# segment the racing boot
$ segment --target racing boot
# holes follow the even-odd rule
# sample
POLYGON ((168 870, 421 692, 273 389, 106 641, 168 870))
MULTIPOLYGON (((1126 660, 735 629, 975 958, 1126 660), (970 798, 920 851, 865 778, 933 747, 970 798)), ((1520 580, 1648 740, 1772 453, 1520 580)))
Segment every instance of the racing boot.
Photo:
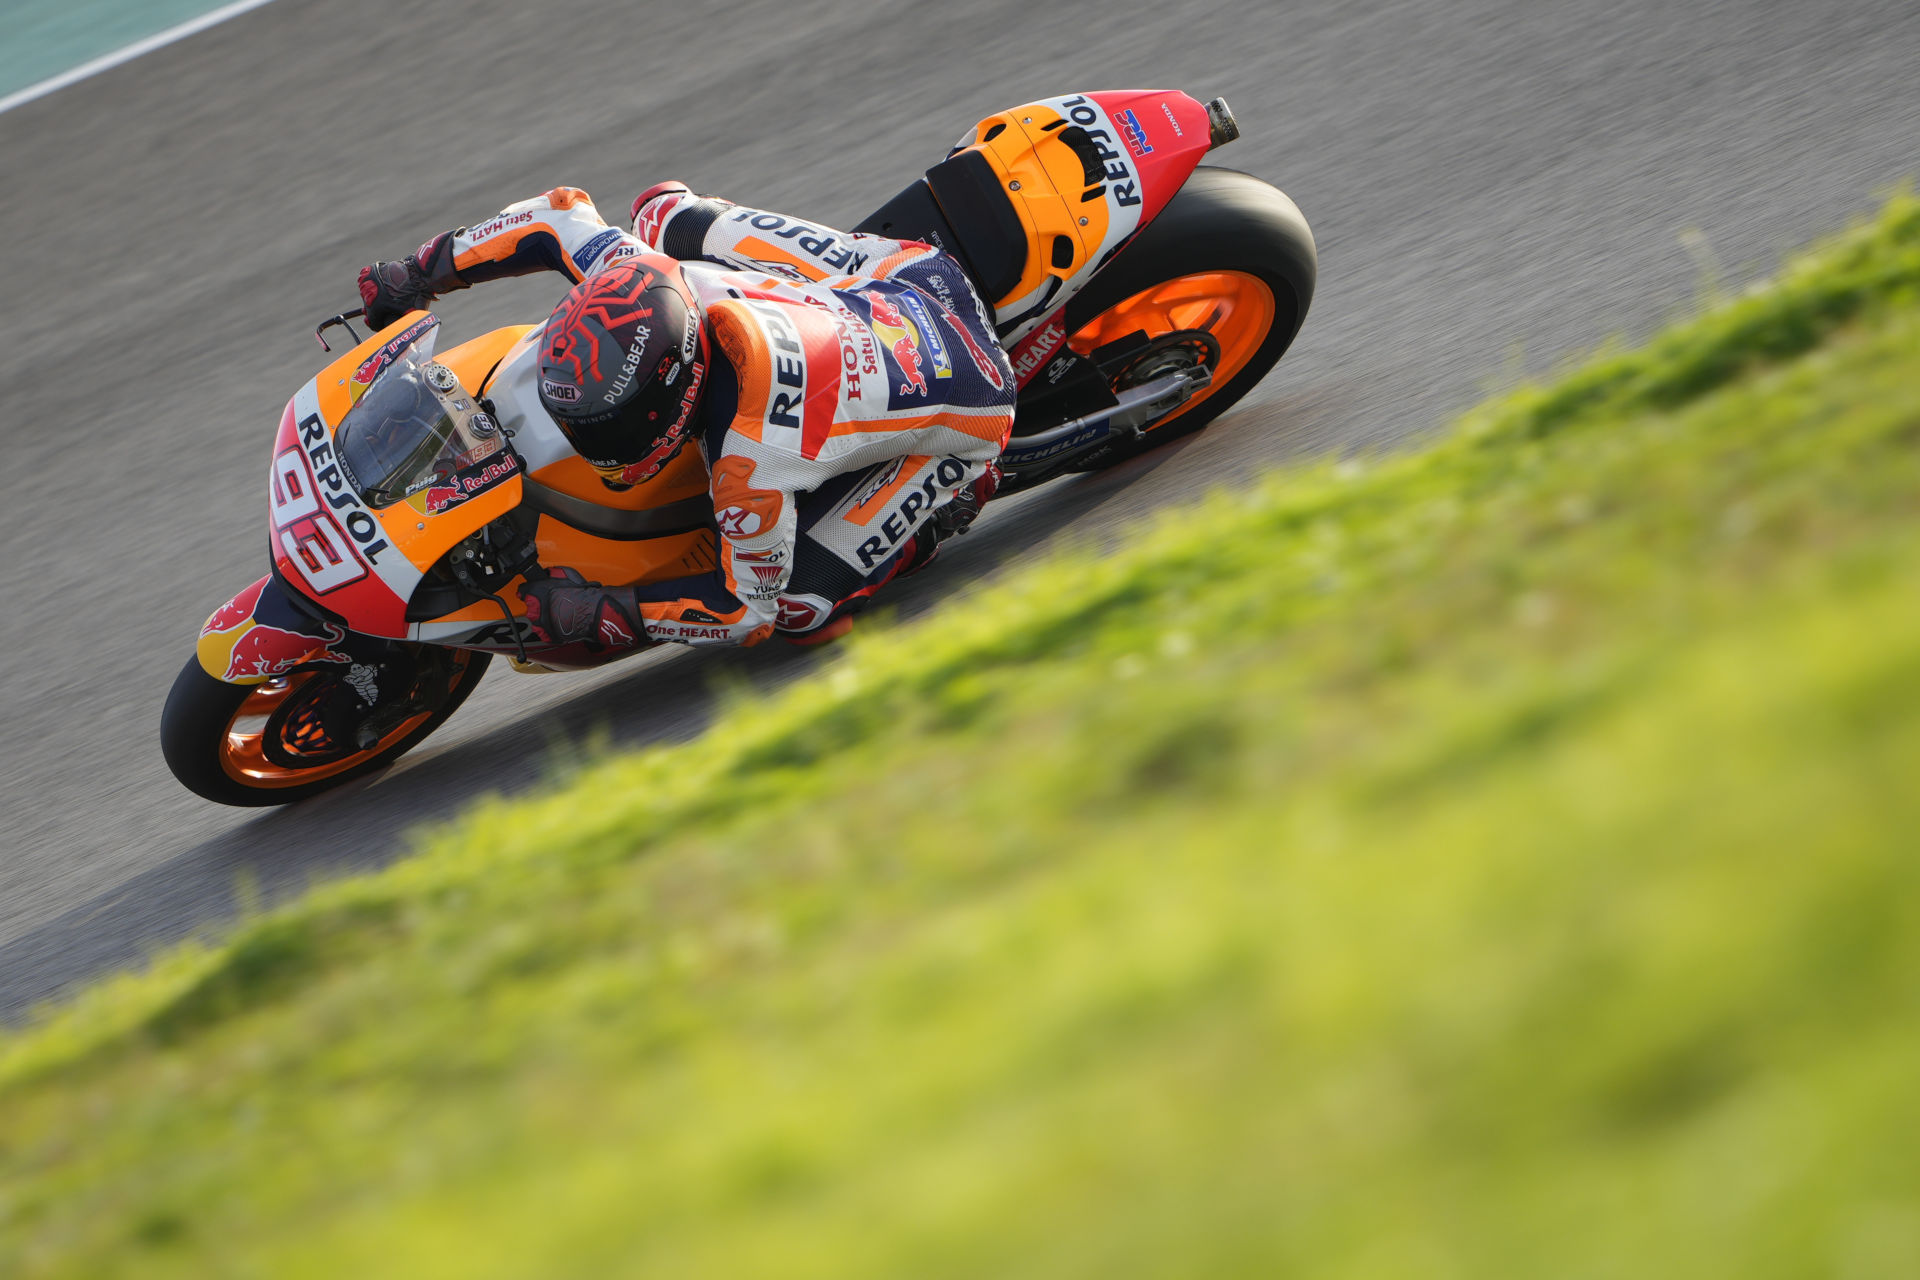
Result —
POLYGON ((935 510, 930 519, 918 529, 900 554, 900 566, 894 576, 905 577, 923 570, 934 562, 941 544, 954 536, 966 533, 986 503, 997 493, 1003 477, 998 462, 988 464, 985 470, 972 483, 958 491, 953 499, 935 510))

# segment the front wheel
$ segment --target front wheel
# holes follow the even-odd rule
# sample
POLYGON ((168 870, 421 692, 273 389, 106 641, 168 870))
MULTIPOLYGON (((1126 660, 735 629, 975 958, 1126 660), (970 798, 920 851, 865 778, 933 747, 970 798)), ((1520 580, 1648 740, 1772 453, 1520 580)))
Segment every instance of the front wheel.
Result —
POLYGON ((1065 318, 1069 347, 1083 356, 1125 342, 1129 353, 1110 373, 1115 392, 1185 368, 1205 364, 1212 376, 1210 384, 1132 439, 1120 439, 1076 465, 1080 471, 1101 468, 1202 428, 1251 391, 1281 358, 1303 323, 1317 280, 1317 252, 1309 226, 1291 199, 1275 187, 1238 171, 1203 166, 1195 171, 1164 211, 1068 304, 1065 318))
POLYGON ((389 763, 419 743, 453 713, 480 682, 491 655, 462 650, 395 645, 396 655, 404 648, 406 662, 363 666, 326 665, 300 670, 254 685, 228 684, 209 675, 196 657, 189 659, 172 686, 162 717, 161 746, 172 773, 190 791, 217 803, 245 807, 291 804, 351 781, 389 763))

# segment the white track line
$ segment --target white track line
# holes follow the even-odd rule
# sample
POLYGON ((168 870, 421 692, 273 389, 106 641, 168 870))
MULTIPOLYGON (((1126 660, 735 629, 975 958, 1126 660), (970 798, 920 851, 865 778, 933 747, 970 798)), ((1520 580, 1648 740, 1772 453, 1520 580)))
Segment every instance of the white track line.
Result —
POLYGON ((0 98, 0 114, 68 86, 249 11, 264 6, 273 0, 239 0, 92 60, 65 72, 0 98))

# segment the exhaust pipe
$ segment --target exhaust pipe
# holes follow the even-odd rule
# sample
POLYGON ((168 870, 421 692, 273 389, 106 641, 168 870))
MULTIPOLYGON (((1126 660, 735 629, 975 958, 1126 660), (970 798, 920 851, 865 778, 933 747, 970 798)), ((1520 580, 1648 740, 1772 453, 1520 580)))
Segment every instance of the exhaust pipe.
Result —
POLYGON ((1229 106, 1223 97, 1217 97, 1206 104, 1210 135, 1210 149, 1216 149, 1240 137, 1240 130, 1229 106))

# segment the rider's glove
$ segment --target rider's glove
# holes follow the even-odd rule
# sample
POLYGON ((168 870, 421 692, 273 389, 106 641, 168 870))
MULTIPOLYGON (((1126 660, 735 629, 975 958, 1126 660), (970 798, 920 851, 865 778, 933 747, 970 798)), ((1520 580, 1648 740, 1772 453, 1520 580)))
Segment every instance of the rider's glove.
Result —
POLYGON ((553 644, 583 643, 592 651, 643 646, 648 642, 630 589, 616 589, 587 581, 575 569, 564 567, 531 577, 519 588, 528 619, 541 642, 553 644))
POLYGON ((362 268, 358 277, 358 287, 367 321, 376 330, 383 329, 410 310, 426 307, 443 294, 469 287, 455 270, 453 264, 455 232, 446 232, 428 241, 412 254, 397 261, 381 262, 362 268))

